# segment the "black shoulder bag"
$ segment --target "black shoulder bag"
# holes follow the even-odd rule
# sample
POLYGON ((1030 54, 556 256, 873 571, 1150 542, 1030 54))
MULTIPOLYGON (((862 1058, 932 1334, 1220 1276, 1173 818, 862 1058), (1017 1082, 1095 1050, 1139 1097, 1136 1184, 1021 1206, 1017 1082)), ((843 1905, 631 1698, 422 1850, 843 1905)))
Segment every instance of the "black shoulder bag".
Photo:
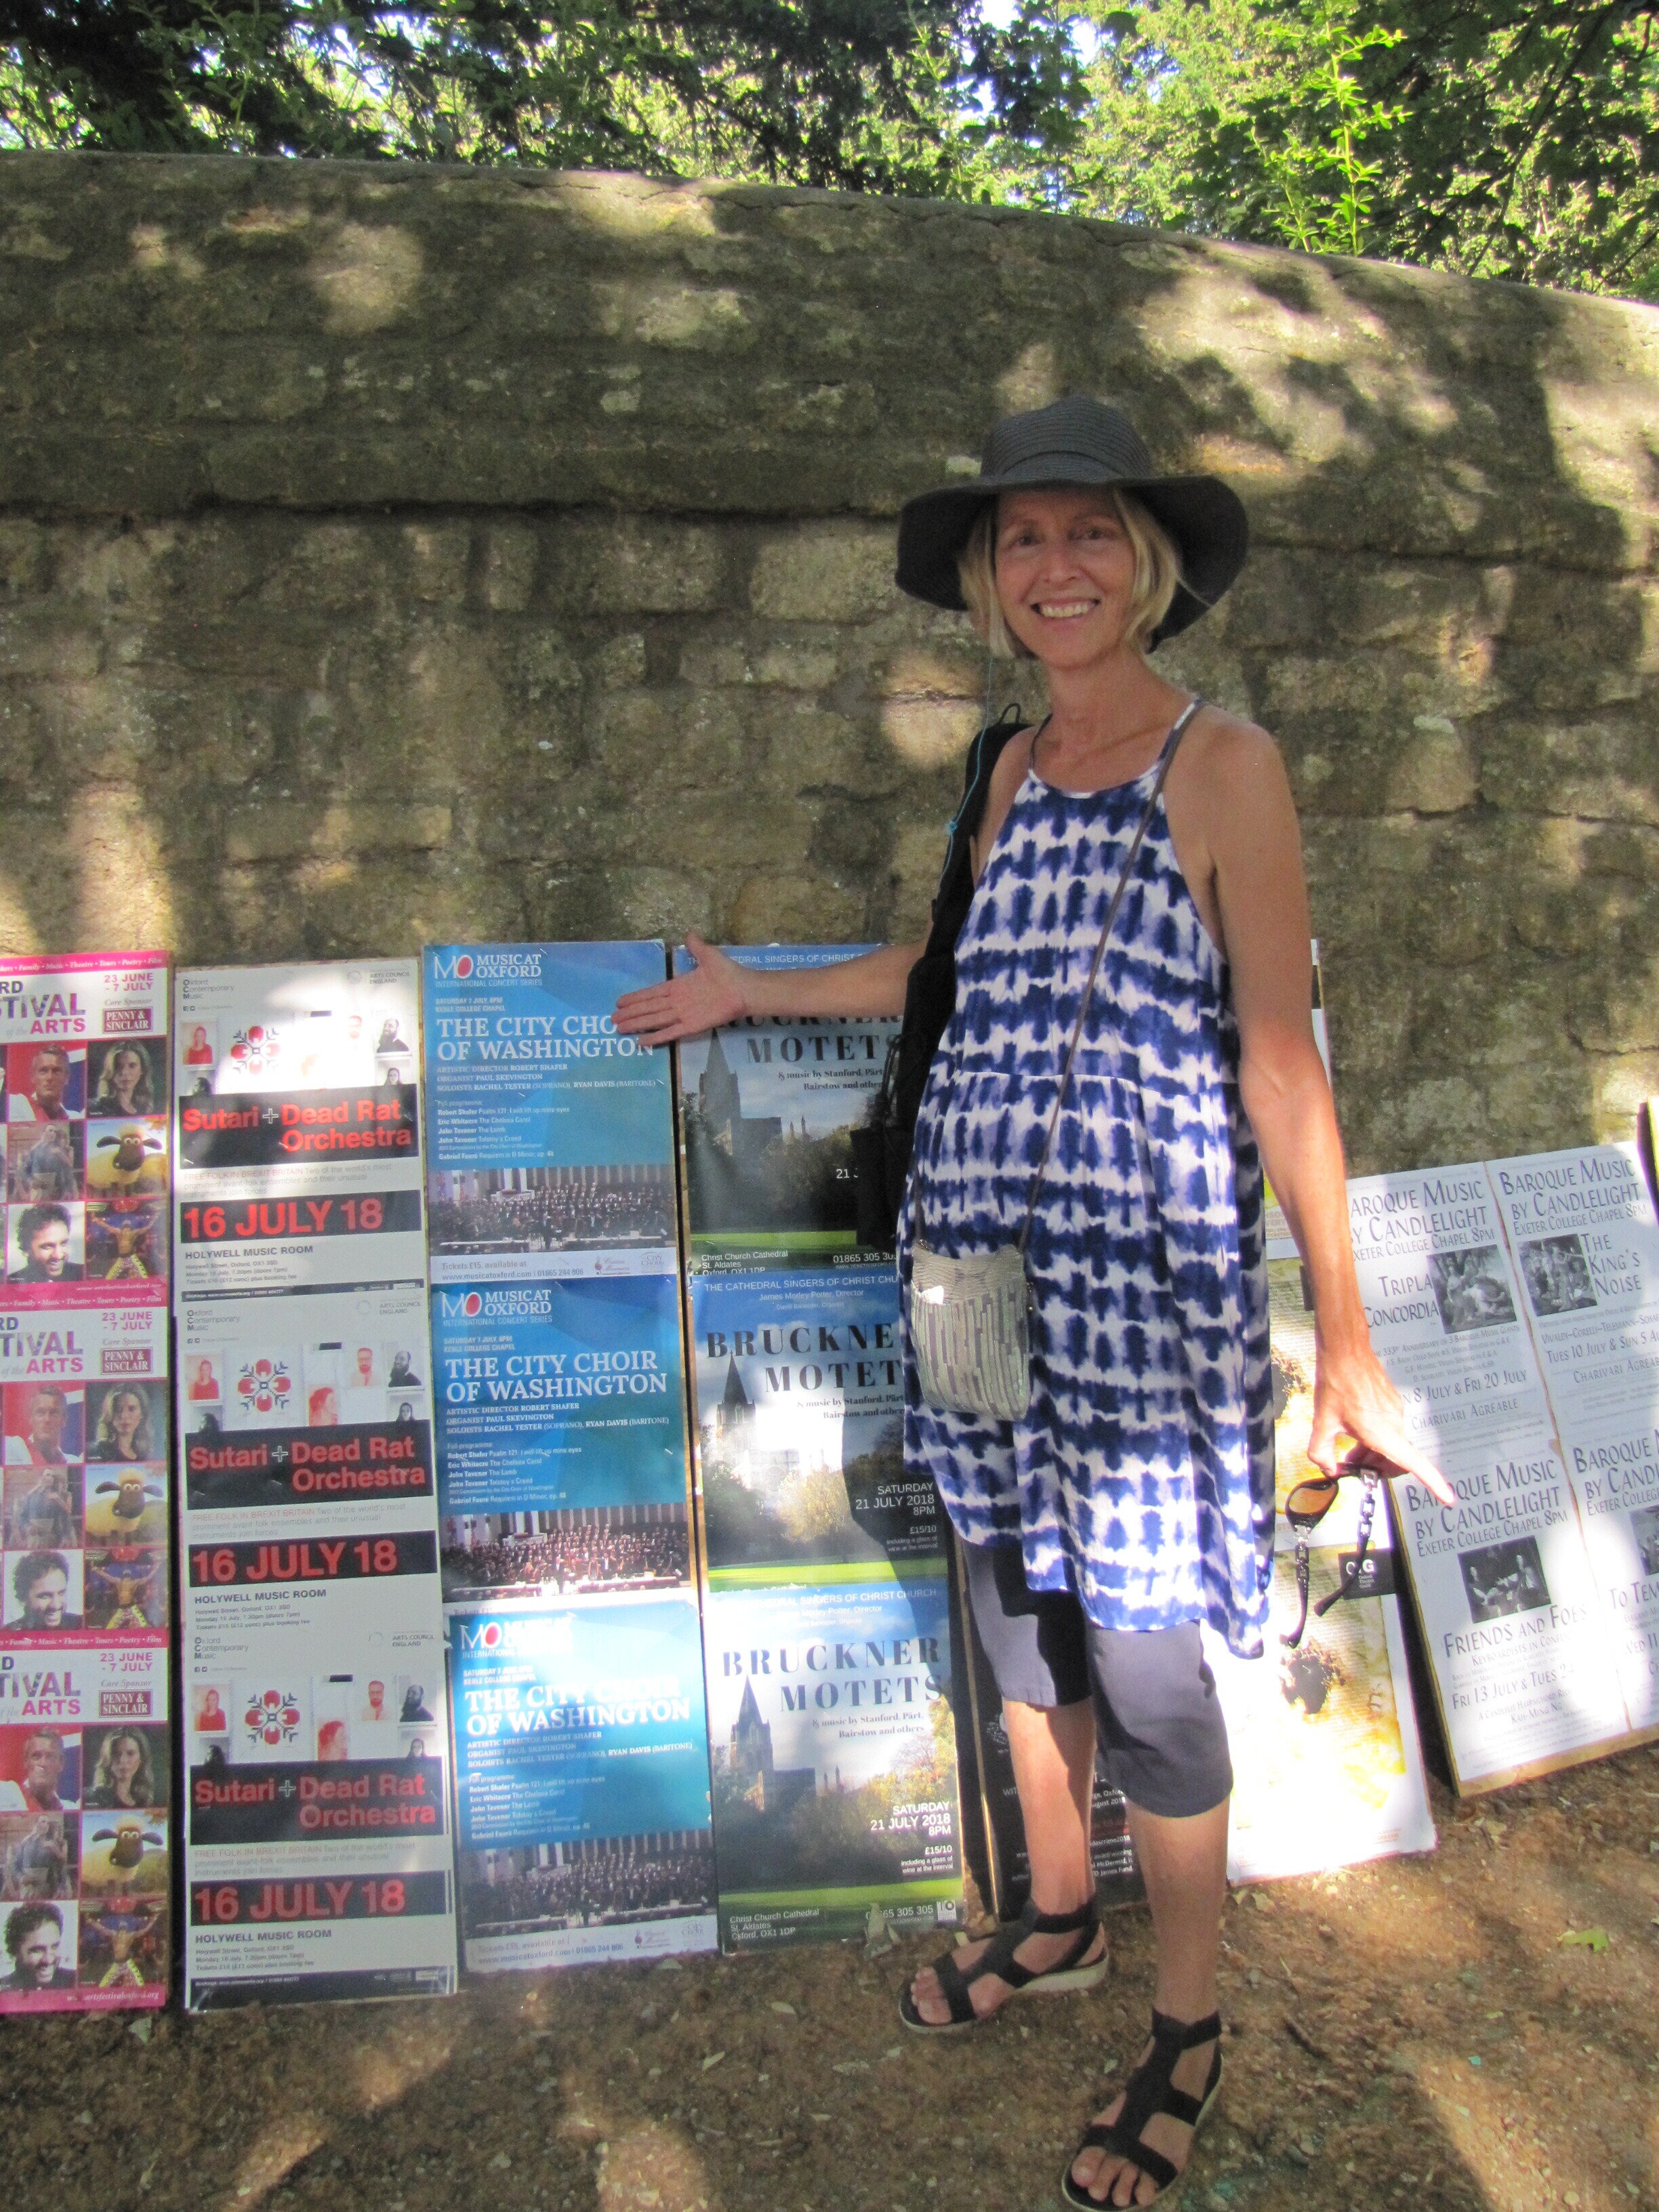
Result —
POLYGON ((860 1245, 872 1249, 893 1250, 920 1106, 932 1063, 955 1007, 955 948, 975 894, 970 845, 983 817, 993 773, 1007 744, 1024 728, 1017 705, 980 730, 969 751, 963 799, 948 828, 946 850, 926 945, 909 974, 902 1028, 889 1050, 881 1085, 863 1126, 851 1132, 860 1245))

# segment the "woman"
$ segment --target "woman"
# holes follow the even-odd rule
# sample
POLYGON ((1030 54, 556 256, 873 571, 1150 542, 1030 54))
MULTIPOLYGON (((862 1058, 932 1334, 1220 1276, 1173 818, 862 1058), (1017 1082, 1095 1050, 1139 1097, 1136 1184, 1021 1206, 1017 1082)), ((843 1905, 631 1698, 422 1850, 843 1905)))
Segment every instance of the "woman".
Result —
POLYGON ((95 1437, 87 1454, 89 1460, 101 1462, 138 1462, 156 1459, 150 1433, 149 1410, 144 1394, 134 1387, 112 1389, 106 1397, 99 1418, 95 1437))
POLYGON ((85 1801, 90 1809, 146 1809, 156 1804, 155 1784, 148 1742, 137 1730, 122 1729, 106 1735, 96 1760, 92 1783, 85 1801))
POLYGON ((155 1114, 155 1089, 149 1059, 142 1046, 125 1042, 111 1048, 106 1057, 90 1110, 91 1116, 128 1118, 155 1114))
MULTIPOLYGON (((1128 1810, 1158 1943, 1152 2033, 1121 2094, 1089 2130, 1060 2185, 1073 2205, 1147 2205, 1177 2180, 1220 2081, 1216 1971, 1232 1768, 1199 1623, 1247 1656, 1261 1650, 1273 1533, 1273 1436, 1261 1234, 1264 1159, 1314 1285, 1320 1356, 1310 1457, 1332 1468, 1340 1431, 1358 1440, 1348 1462, 1405 1471, 1449 1497, 1404 1432, 1400 1401, 1370 1350, 1350 1249, 1340 1136, 1312 1030, 1310 924, 1295 813, 1279 752, 1263 732, 1163 681, 1145 655, 1212 605, 1243 566, 1247 529, 1237 498, 1215 478, 1161 477, 1123 416, 1077 398, 997 425, 979 477, 909 501, 900 522, 898 582, 932 605, 967 607, 988 645, 1041 663, 1052 712, 1004 744, 971 838, 973 899, 956 943, 954 1007, 922 1096, 899 1236, 902 1273, 918 1242, 951 1256, 1006 1249, 1031 1207, 1032 1398, 1024 1419, 1001 1424, 928 1406, 907 1355, 906 1462, 934 1477, 962 1543, 971 1604, 999 1681, 1031 1858, 1032 1901, 1021 1922, 916 1975, 900 2009, 918 2033, 969 2029, 1020 1990, 1091 1986, 1106 1965, 1088 1848, 1096 1735, 1128 1810), (1127 861, 1126 889, 1094 993, 1084 992, 1109 902, 1127 861), (1057 1092, 1062 1095, 1051 1156, 1037 1178, 1057 1092), (1075 1066, 1060 1081, 1080 1019, 1075 1066)), ((893 947, 835 967, 757 975, 691 938, 695 972, 621 1001, 617 1026, 658 1045, 746 1015, 896 1014, 922 945, 893 947)))

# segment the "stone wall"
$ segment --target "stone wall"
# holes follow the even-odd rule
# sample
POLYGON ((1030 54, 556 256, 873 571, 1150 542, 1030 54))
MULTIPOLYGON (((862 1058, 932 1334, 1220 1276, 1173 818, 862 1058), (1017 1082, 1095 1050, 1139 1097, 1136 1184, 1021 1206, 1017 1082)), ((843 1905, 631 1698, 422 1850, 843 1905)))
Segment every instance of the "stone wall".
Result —
POLYGON ((891 518, 908 493, 971 465, 992 416, 1079 387, 1127 404, 1168 464, 1224 469, 1249 502, 1257 552, 1231 601, 1165 655, 1171 670, 1280 737, 1304 811, 1316 923, 1325 944, 1340 1103, 1358 1170, 1622 1135, 1640 1092, 1659 1085, 1659 769, 1654 739, 1659 606, 1653 574, 1659 319, 1650 309, 1012 212, 631 179, 254 161, 0 156, 0 946, 20 951, 160 942, 189 962, 410 950, 431 937, 551 938, 703 930, 735 939, 877 938, 920 928, 986 674, 964 622, 902 601, 891 586, 891 518))

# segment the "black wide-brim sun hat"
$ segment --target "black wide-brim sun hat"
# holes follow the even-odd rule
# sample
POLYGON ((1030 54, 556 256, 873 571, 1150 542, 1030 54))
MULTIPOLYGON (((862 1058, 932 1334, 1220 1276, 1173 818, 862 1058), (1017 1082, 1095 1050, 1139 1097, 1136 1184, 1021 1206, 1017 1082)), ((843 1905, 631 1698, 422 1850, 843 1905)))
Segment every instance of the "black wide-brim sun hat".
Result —
POLYGON ((1212 607, 1236 580, 1248 555, 1249 526, 1243 504, 1229 485, 1212 475, 1160 475, 1139 434, 1121 410, 1085 396, 1072 394, 1046 407, 1003 418, 992 428, 983 447, 980 476, 917 495, 904 505, 900 515, 896 581, 908 594, 942 608, 964 610, 957 561, 978 514, 1000 491, 1105 485, 1133 495, 1164 528, 1179 550, 1182 579, 1168 613, 1150 641, 1153 646, 1188 628, 1212 607))

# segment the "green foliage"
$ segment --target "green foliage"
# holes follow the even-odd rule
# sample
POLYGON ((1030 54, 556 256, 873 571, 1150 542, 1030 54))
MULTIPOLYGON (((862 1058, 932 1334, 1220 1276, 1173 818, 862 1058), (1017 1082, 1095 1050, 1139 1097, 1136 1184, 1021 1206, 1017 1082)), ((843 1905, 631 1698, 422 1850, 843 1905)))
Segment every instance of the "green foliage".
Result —
POLYGON ((202 150, 634 167, 660 174, 709 173, 916 193, 964 189, 987 131, 1044 146, 1061 137, 1081 100, 1079 71, 1061 30, 1028 3, 1005 33, 983 24, 975 0, 414 0, 343 6, 313 0, 0 0, 0 143, 127 150, 202 150))
POLYGON ((1166 0, 1112 9, 1089 0, 1099 47, 1089 72, 1091 108, 1069 173, 1076 204, 1097 214, 1322 252, 1360 252, 1470 273, 1599 289, 1646 289, 1659 264, 1659 58, 1654 46, 1656 0, 1166 0))

